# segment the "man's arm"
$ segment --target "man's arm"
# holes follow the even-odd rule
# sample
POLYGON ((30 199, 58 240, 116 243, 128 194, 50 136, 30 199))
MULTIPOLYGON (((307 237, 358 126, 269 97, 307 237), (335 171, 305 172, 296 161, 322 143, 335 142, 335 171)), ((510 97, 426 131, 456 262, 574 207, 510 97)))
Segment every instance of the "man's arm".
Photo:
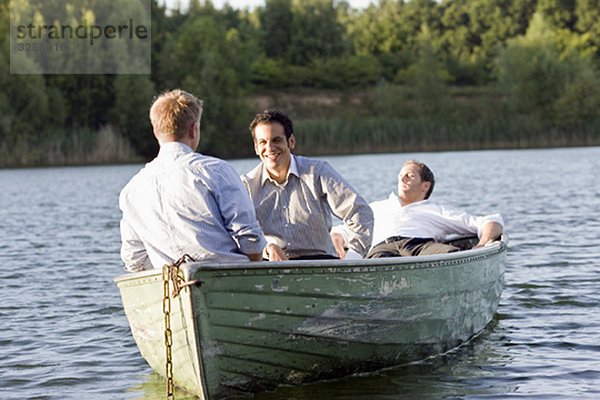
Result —
POLYGON ((244 185, 237 173, 232 166, 224 161, 219 175, 220 183, 218 191, 215 195, 217 199, 225 227, 237 244, 241 252, 247 256, 252 261, 262 261, 262 252, 267 244, 262 230, 256 218, 253 204, 244 185))
POLYGON ((261 261, 263 260, 262 253, 257 253, 259 254, 247 254, 247 256, 252 262, 261 261))
POLYGON ((485 224, 482 229, 480 235, 480 240, 474 248, 483 247, 486 243, 490 241, 497 240, 501 235, 503 231, 503 227, 499 222, 490 221, 485 224))
POLYGON ((286 253, 277 245, 273 243, 270 243, 265 247, 264 252, 264 256, 270 261, 284 261, 289 260, 289 259, 286 253))
POLYGON ((252 261, 262 261, 266 259, 270 261, 283 261, 288 260, 288 258, 284 251, 278 246, 275 244, 269 243, 264 249, 262 253, 256 254, 247 254, 247 257, 252 261))
POLYGON ((153 268, 143 243, 137 234, 128 222, 123 218, 121 221, 120 226, 122 243, 121 250, 121 258, 125 264, 125 270, 132 272, 134 272, 151 269, 153 268))
MULTIPOLYGON (((347 228, 349 236, 346 241, 349 248, 362 255, 365 256, 371 246, 374 220, 372 209, 362 196, 344 180, 345 179, 326 162, 322 172, 321 180, 323 187, 323 191, 327 196, 327 201, 334 215, 341 219, 347 228)), ((339 239, 332 237, 332 240, 336 240, 339 244, 339 239)), ((340 251, 336 246, 339 257, 340 251)))
POLYGON ((340 233, 333 231, 330 234, 333 244, 336 250, 337 255, 340 259, 344 259, 346 255, 346 250, 344 237, 340 233))

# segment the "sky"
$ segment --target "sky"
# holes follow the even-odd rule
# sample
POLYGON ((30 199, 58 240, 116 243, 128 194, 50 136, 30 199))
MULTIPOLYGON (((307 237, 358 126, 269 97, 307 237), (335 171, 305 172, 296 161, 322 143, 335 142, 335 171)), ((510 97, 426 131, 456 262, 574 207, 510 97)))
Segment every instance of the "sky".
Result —
MULTIPOLYGON (((211 0, 216 9, 221 9, 225 2, 237 9, 242 9, 246 7, 252 8, 258 6, 262 6, 265 4, 265 0, 211 0)), ((351 7, 356 8, 364 8, 368 6, 372 1, 378 1, 376 0, 347 0, 351 7)), ((158 0, 167 4, 168 8, 175 8, 179 2, 184 10, 187 6, 189 0, 158 0)))

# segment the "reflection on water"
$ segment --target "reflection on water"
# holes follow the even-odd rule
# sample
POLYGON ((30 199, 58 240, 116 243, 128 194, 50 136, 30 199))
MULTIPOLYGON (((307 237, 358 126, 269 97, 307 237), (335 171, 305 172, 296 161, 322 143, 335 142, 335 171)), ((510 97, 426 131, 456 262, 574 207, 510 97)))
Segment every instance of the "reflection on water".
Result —
MULTIPOLYGON (((125 391, 137 395, 133 399, 139 400, 160 399, 166 398, 166 388, 165 379, 161 376, 154 372, 145 375, 145 379, 125 391)), ((177 400, 197 400, 198 397, 180 389, 178 387, 174 387, 173 394, 177 400)))
MULTIPOLYGON (((503 213, 510 238, 505 288, 495 321, 471 342, 443 356, 366 375, 296 387, 285 387, 274 393, 262 393, 253 398, 260 400, 418 399, 535 398, 600 398, 600 345, 598 341, 600 293, 600 148, 367 155, 326 158, 371 202, 385 197, 396 188, 396 175, 404 160, 415 158, 428 163, 436 174, 436 186, 432 199, 481 214, 496 211, 503 213)), ((126 166, 0 170, 0 279, 3 287, 0 299, 0 385, 3 399, 153 399, 164 398, 164 380, 149 369, 132 339, 113 277, 123 273, 120 255, 118 192, 140 166, 126 166)), ((257 160, 240 160, 232 162, 241 174, 256 165, 257 160)), ((177 399, 195 398, 178 389, 177 399)))

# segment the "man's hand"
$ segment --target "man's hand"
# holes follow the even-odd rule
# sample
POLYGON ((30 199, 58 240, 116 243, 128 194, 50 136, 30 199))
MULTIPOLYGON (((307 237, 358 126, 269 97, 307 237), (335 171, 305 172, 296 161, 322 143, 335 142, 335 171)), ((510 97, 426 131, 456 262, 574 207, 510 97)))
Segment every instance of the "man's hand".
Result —
POLYGON ((501 235, 503 230, 501 225, 496 222, 489 222, 484 225, 479 242, 474 248, 484 247, 487 242, 497 240, 501 235))
POLYGON ((256 261, 262 261, 263 259, 262 254, 260 253, 256 254, 247 254, 247 256, 250 260, 251 261, 255 262, 256 261))
POLYGON ((269 244, 264 248, 264 253, 266 257, 270 261, 282 261, 289 260, 288 256, 285 253, 278 245, 274 244, 269 244))
POLYGON ((336 250, 337 255, 340 259, 344 259, 346 255, 346 251, 344 245, 344 239, 342 235, 338 233, 332 232, 330 235, 334 246, 336 250))

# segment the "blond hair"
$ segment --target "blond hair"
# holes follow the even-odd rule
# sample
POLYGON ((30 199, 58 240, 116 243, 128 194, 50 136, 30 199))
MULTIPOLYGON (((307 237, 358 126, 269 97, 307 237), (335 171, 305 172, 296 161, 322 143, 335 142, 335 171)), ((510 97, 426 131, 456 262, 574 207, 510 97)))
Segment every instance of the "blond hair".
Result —
POLYGON ((150 109, 149 115, 153 127, 154 133, 157 138, 171 138, 178 141, 182 138, 193 123, 199 122, 202 112, 202 101, 191 94, 180 89, 176 89, 162 94, 155 99, 150 109))

